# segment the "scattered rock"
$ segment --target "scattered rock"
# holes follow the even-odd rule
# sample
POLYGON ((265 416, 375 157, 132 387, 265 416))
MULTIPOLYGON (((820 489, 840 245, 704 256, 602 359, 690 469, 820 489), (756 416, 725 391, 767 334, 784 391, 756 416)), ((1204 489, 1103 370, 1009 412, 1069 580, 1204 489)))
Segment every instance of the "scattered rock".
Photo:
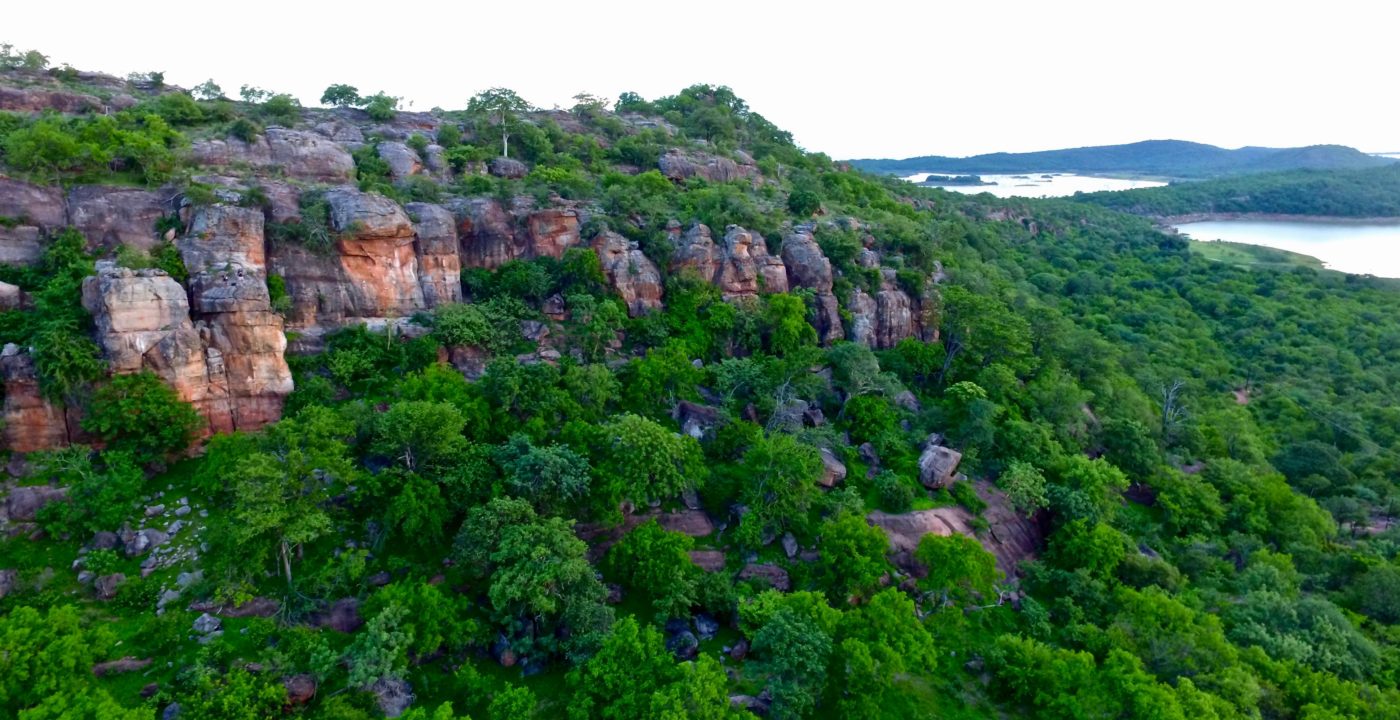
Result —
POLYGON ((108 550, 115 549, 121 545, 121 541, 117 533, 106 531, 100 531, 95 534, 88 547, 95 550, 108 550))
POLYGON ((364 620, 359 613, 359 600, 355 598, 344 598, 333 603, 326 611, 316 614, 313 618, 312 624, 319 627, 327 627, 341 632, 350 633, 355 631, 364 625, 364 620))
POLYGON ((823 473, 818 482, 822 487, 830 488, 844 481, 847 474, 847 468, 837 457, 833 451, 828 448, 821 448, 820 453, 823 466, 823 473))
POLYGON ((745 638, 739 640, 728 652, 731 658, 735 660, 742 660, 746 657, 749 650, 749 641, 745 638))
POLYGON ((373 575, 366 579, 366 583, 372 587, 381 587, 390 583, 392 579, 391 575, 386 571, 382 571, 373 575))
POLYGON ((724 569, 726 562, 726 557, 724 552, 719 550, 690 550, 689 554, 691 561, 703 570, 710 572, 716 572, 724 569))
POLYGON ((181 707, 178 702, 173 702, 166 706, 161 716, 161 720, 176 720, 180 717, 181 711, 181 707))
POLYGON ((118 589, 126 580, 126 576, 120 572, 98 577, 94 582, 94 588, 97 598, 101 600, 109 600, 115 597, 118 589))
POLYGON ((794 558, 797 554, 799 549, 798 542, 791 532, 786 532, 781 539, 781 544, 786 556, 790 559, 794 558))
POLYGON ((144 513, 145 517, 154 517, 163 514, 165 510, 165 505, 156 505, 145 507, 144 513))
POLYGON ((765 715, 769 712, 772 702, 760 696, 742 695, 730 695, 730 703, 731 707, 739 708, 758 715, 765 715))
POLYGON ((103 677, 108 675, 132 672, 144 669, 152 664, 152 659, 138 659, 131 656, 127 656, 120 659, 96 664, 93 668, 93 674, 98 677, 103 677))
POLYGON ((178 517, 183 517, 191 513, 192 510, 190 506, 186 505, 182 505, 174 510, 174 514, 178 517))
POLYGON ((313 699, 316 693, 317 685, 314 677, 308 674, 299 674, 284 678, 283 683, 286 692, 288 705, 305 705, 313 699))
POLYGON ((206 635, 214 632, 220 630, 222 626, 222 622, 219 618, 204 612, 194 621, 193 626, 194 631, 206 635))
POLYGON ((782 568, 776 565, 765 563, 750 563, 741 570, 738 576, 738 580, 758 579, 774 589, 784 592, 791 590, 791 583, 788 573, 782 568))
POLYGON ((714 524, 703 510, 686 510, 678 512, 664 513, 656 518, 662 528, 669 531, 682 533, 691 537, 704 537, 713 534, 715 530, 714 524))

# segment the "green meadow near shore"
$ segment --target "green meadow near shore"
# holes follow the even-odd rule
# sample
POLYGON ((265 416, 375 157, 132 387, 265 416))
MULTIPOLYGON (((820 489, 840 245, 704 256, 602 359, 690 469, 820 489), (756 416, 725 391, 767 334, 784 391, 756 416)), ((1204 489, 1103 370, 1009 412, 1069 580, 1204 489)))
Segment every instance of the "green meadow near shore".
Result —
POLYGON ((388 91, 330 84, 315 107, 275 88, 173 87, 161 71, 105 76, 2 45, 0 51, 0 461, 0 716, 31 720, 456 720, 919 719, 1400 720, 1400 289, 1395 282, 1326 270, 1311 256, 1165 233, 1153 218, 1212 211, 1391 216, 1393 170, 1344 147, 1233 154, 1203 145, 1140 172, 1268 170, 1321 159, 1347 168, 1250 175, 1099 196, 1033 200, 925 188, 805 149, 726 86, 694 85, 662 97, 577 95, 569 108, 541 109, 506 87, 479 91, 453 109, 412 110, 388 91))

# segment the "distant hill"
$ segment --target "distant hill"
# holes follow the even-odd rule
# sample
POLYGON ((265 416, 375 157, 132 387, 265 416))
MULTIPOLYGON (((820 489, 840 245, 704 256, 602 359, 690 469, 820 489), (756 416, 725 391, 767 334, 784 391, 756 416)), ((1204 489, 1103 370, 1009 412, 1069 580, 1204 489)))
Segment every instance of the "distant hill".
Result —
POLYGON ((1232 150, 1205 144, 1175 140, 1151 140, 1138 143, 1021 153, 994 153, 962 158, 926 156, 901 159, 862 159, 849 161, 856 167, 874 173, 904 175, 925 172, 972 174, 982 173, 997 174, 1038 172, 1117 173, 1198 179, 1234 174, 1303 169, 1355 169, 1394 164, 1395 160, 1373 156, 1349 147, 1334 145, 1321 145, 1298 148, 1246 147, 1232 150))
POLYGON ((1074 199, 1136 214, 1157 217, 1246 213, 1348 217, 1400 217, 1400 162, 1378 167, 1332 170, 1297 170, 1226 177, 1208 180, 1180 182, 1163 187, 1075 195, 1074 199))

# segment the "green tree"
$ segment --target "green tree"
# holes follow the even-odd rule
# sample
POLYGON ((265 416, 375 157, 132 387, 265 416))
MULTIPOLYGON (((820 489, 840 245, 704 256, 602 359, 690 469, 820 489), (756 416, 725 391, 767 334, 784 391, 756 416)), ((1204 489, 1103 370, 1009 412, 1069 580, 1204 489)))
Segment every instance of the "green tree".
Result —
POLYGON ((949 600, 970 601, 973 592, 986 599, 993 595, 997 573, 994 556, 989 553, 974 539, 960 535, 942 536, 928 533, 920 541, 914 553, 914 558, 928 569, 928 574, 919 581, 919 587, 925 591, 939 593, 945 602, 949 600))
POLYGON ((502 138, 502 157, 509 157, 509 138, 521 115, 527 113, 533 108, 511 89, 497 87, 486 90, 472 97, 468 102, 467 110, 468 114, 497 126, 502 138))
POLYGON ((586 497, 590 491, 591 473, 587 459, 566 446, 560 445, 534 446, 525 435, 515 434, 496 451, 496 459, 504 471, 506 488, 511 495, 527 499, 540 513, 557 514, 586 497))
POLYGON ((195 430, 201 426, 202 420, 189 403, 181 401, 175 392, 153 373, 142 372, 136 374, 116 376, 98 390, 82 423, 84 430, 96 434, 112 449, 130 453, 133 459, 142 465, 161 460, 187 447, 195 430))
POLYGON ((698 443, 691 437, 673 432, 653 421, 634 414, 625 414, 616 417, 600 428, 599 475, 605 495, 611 501, 628 500, 642 506, 653 500, 662 500, 678 496, 684 490, 701 486, 707 474, 698 443))
POLYGON ((606 720, 648 720, 651 716, 654 696, 679 678, 680 674, 670 652, 665 649, 663 636, 651 625, 641 626, 633 617, 624 617, 616 623, 595 654, 568 673, 568 684, 574 695, 569 706, 569 718, 602 718, 606 720))
POLYGON ((691 561, 688 551, 693 547, 693 540, 688 536, 662 529, 654 519, 633 529, 608 551, 607 565, 630 589, 642 596, 650 598, 659 618, 684 617, 697 602, 701 570, 691 561))
POLYGON ((770 716, 781 720, 793 720, 810 716, 815 709, 826 681, 828 661, 834 645, 831 636, 822 630, 813 619, 785 606, 773 614, 752 637, 752 651, 759 659, 758 668, 767 675, 772 696, 770 716))
POLYGON ((882 577, 893 569, 886 558, 890 542, 882 529, 869 525, 860 514, 844 513, 822 524, 818 532, 820 555, 814 569, 818 586, 823 588, 834 603, 841 603, 850 599, 867 597, 878 588, 882 577))
POLYGON ((91 668, 95 662, 105 659, 116 639, 105 623, 86 628, 77 608, 70 605, 56 605, 44 611, 21 605, 0 616, 0 707, 11 713, 42 705, 46 698, 84 693, 92 682, 91 668))
POLYGON ((366 689, 381 679, 392 678, 402 678, 408 669, 408 651, 414 641, 412 633, 404 627, 409 612, 405 607, 391 602, 368 621, 364 629, 346 651, 346 660, 350 667, 349 682, 351 686, 366 689))
POLYGON ((342 107, 359 107, 365 103, 360 96, 357 88, 346 84, 333 84, 328 86, 320 99, 320 104, 342 107))
POLYGON ((1029 463, 1018 461, 1012 461, 1007 468, 997 479, 997 483, 1006 493, 1008 498, 1016 509, 1029 515, 1049 505, 1046 488, 1046 481, 1039 469, 1029 463))
POLYGON ((740 523, 737 539, 747 547, 758 547, 765 533, 779 533, 788 528, 804 529, 808 513, 817 496, 817 481, 822 471, 820 453, 816 448, 799 442, 790 435, 779 433, 759 438, 745 453, 740 465, 740 471, 747 480, 740 492, 741 501, 749 508, 740 523))
POLYGON ((802 348, 815 345, 817 341, 816 331, 807 320, 806 306, 801 297, 789 294, 778 293, 765 297, 765 321, 767 329, 768 349, 775 355, 782 356, 794 353, 802 348))

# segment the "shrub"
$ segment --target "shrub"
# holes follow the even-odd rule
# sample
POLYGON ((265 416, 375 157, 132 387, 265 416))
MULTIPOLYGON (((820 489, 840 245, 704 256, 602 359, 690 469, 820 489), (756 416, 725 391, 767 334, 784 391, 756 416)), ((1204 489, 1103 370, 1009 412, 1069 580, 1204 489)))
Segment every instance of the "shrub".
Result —
POLYGON ((372 120, 382 122, 391 120, 395 117, 399 99, 380 92, 374 95, 364 99, 365 104, 364 109, 372 120))
POLYGON ((263 114, 273 120, 288 124, 294 124, 300 118, 301 108, 300 102, 290 95, 285 93, 274 95, 267 99, 262 108, 263 114))
POLYGON ((232 122, 229 126, 227 131, 228 135, 248 143, 253 143, 263 131, 262 127, 252 120, 244 117, 240 117, 232 122))
POLYGON ((911 486, 895 473, 888 471, 882 471, 873 479, 873 483, 877 497, 877 501, 880 508, 890 513, 903 513, 910 509, 915 498, 915 492, 911 486))
POLYGON ((101 437, 109 449, 128 452, 136 462, 143 465, 163 459, 171 453, 184 449, 202 420, 191 405, 180 400, 174 391, 152 372, 117 376, 97 391, 82 425, 84 429, 101 437))

